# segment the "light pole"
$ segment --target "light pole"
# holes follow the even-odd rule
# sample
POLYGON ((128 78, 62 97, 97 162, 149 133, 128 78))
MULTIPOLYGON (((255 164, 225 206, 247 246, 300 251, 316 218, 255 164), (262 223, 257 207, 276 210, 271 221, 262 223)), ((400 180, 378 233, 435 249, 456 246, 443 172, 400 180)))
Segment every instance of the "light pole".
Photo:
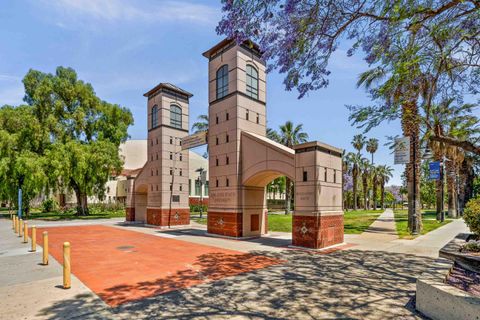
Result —
POLYGON ((199 168, 195 171, 200 173, 199 174, 198 180, 200 185, 200 219, 202 218, 203 214, 203 178, 204 170, 203 168, 199 168))

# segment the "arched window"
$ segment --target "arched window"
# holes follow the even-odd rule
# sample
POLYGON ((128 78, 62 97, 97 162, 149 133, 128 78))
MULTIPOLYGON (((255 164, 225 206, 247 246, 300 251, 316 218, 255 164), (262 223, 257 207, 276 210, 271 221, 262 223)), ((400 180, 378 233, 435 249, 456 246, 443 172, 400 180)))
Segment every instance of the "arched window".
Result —
MULTIPOLYGON (((151 127, 152 129, 158 126, 158 109, 157 105, 156 105, 152 107, 151 116, 151 127)), ((152 142, 153 144, 153 139, 152 142)))
POLYGON ((246 94, 251 97, 257 99, 258 99, 258 71, 251 65, 247 65, 246 68, 246 94))
POLYGON ((227 95, 228 93, 228 65, 224 65, 218 69, 216 75, 216 98, 219 99, 227 95))
POLYGON ((182 128, 182 112, 180 107, 175 105, 171 105, 170 108, 170 125, 175 128, 182 128))

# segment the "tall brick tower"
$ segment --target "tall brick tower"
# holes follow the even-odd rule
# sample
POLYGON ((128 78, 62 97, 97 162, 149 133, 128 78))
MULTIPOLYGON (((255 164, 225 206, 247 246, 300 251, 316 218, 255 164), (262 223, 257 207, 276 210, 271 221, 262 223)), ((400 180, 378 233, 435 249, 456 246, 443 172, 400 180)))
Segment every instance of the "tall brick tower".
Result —
POLYGON ((241 145, 241 131, 247 131, 262 136, 266 135, 266 82, 265 64, 261 57, 258 47, 248 42, 238 46, 235 41, 225 39, 203 54, 209 61, 209 119, 210 123, 208 137, 209 153, 210 199, 208 214, 208 232, 227 236, 240 237, 245 235, 244 229, 251 221, 245 216, 246 210, 255 209, 263 210, 266 205, 262 202, 249 208, 243 199, 254 197, 256 193, 264 194, 264 188, 254 188, 243 186, 242 182, 241 145))
POLYGON ((148 118, 148 159, 142 170, 135 180, 129 187, 129 195, 127 199, 127 220, 143 222, 153 225, 165 226, 189 224, 188 182, 189 166, 188 150, 181 151, 181 139, 188 135, 189 119, 189 99, 192 94, 169 83, 161 83, 143 95, 148 98, 147 106, 148 118))

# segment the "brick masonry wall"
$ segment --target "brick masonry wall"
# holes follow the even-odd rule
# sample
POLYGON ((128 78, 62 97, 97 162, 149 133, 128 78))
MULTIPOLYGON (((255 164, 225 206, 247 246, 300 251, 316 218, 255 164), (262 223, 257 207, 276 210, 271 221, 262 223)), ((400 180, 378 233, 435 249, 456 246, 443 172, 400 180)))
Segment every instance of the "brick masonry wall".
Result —
POLYGON ((147 224, 154 225, 163 226, 186 225, 190 224, 190 211, 188 208, 180 209, 175 208, 170 211, 169 209, 165 209, 147 208, 147 224))
POLYGON ((321 217, 311 216, 302 216, 294 215, 293 220, 292 245, 312 248, 322 248, 341 243, 344 242, 343 215, 325 216, 321 217))
POLYGON ((242 237, 242 214, 240 213, 211 212, 210 212, 209 211, 207 218, 207 227, 208 233, 234 237, 242 237))
POLYGON ((127 208, 125 209, 126 213, 126 221, 135 221, 135 208, 127 208))

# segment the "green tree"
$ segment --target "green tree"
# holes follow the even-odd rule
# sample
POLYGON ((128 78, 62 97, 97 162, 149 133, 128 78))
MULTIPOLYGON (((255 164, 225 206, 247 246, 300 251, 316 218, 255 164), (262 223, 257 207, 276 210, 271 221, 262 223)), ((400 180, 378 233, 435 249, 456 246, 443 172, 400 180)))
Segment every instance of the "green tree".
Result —
POLYGON ((91 85, 78 79, 75 70, 68 68, 58 67, 55 74, 49 74, 34 70, 30 70, 23 80, 25 88, 25 100, 31 107, 42 128, 39 146, 39 154, 45 154, 47 158, 47 171, 49 185, 55 188, 66 188, 74 191, 77 199, 77 215, 88 215, 87 196, 95 194, 104 194, 103 188, 109 177, 113 174, 120 171, 122 163, 118 151, 118 146, 128 138, 127 128, 133 123, 133 118, 129 110, 118 105, 108 103, 97 97, 91 85))
POLYGON ((385 210, 385 187, 388 182, 393 176, 393 169, 390 167, 386 165, 382 165, 377 167, 377 175, 379 180, 381 192, 380 190, 381 202, 382 211, 384 208, 385 210))
MULTIPOLYGON (((279 142, 287 147, 292 148, 294 145, 306 142, 308 139, 308 134, 305 132, 303 132, 303 124, 294 125, 291 121, 287 121, 285 124, 280 126, 279 137, 279 142)), ((291 197, 293 184, 290 178, 286 176, 286 207, 285 214, 289 214, 291 210, 291 197)))
POLYGON ((204 131, 207 131, 209 127, 209 119, 208 115, 200 115, 197 117, 197 121, 192 125, 192 130, 195 134, 196 133, 204 131))
POLYGON ((354 136, 352 141, 351 143, 353 147, 357 150, 357 154, 361 154, 361 152, 364 146, 365 146, 366 140, 365 136, 362 135, 362 134, 358 134, 354 136))
POLYGON ((345 157, 347 164, 347 165, 350 169, 352 177, 353 183, 352 189, 353 199, 353 209, 357 211, 358 205, 358 181, 360 174, 360 168, 362 161, 362 157, 357 153, 349 152, 345 157))
POLYGON ((374 163, 374 155, 378 149, 378 139, 374 138, 370 138, 366 143, 366 151, 371 154, 371 160, 372 166, 374 163))
POLYGON ((369 159, 363 158, 362 159, 360 163, 360 173, 362 182, 363 198, 363 204, 364 210, 368 210, 368 201, 367 201, 369 193, 369 187, 368 189, 369 181, 371 176, 372 166, 368 160, 369 159))

